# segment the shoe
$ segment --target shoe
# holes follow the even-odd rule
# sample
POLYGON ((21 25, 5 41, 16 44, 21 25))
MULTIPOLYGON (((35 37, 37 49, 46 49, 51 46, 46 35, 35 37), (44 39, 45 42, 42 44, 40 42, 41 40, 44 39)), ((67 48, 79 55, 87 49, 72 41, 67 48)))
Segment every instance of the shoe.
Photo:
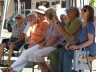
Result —
POLYGON ((11 64, 11 62, 5 62, 5 63, 1 65, 4 67, 9 67, 11 64))
POLYGON ((9 72, 11 71, 7 68, 1 68, 1 71, 4 72, 9 72))

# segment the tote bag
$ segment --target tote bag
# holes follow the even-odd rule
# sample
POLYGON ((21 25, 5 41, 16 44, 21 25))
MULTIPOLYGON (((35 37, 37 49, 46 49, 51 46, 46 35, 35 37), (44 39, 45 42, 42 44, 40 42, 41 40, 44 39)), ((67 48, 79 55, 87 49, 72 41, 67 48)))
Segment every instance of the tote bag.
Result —
POLYGON ((82 45, 80 45, 80 50, 75 50, 74 53, 74 58, 73 65, 76 70, 90 70, 91 66, 91 64, 88 58, 89 54, 89 51, 86 51, 84 47, 84 50, 82 50, 82 45))

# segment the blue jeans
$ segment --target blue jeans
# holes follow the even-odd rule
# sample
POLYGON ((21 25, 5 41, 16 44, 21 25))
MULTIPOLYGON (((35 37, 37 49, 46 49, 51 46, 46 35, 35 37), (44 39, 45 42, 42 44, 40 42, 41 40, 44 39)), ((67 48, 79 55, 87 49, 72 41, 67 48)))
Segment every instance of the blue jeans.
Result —
POLYGON ((60 59, 59 57, 59 63, 58 72, 72 72, 72 60, 74 56, 74 50, 70 50, 68 51, 64 50, 60 52, 60 57, 59 55, 60 59))

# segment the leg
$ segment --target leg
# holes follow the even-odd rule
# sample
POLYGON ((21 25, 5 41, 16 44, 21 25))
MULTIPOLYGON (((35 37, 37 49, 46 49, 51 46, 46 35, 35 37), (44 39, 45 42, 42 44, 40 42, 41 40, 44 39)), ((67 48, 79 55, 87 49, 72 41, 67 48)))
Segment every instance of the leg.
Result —
MULTIPOLYGON (((14 71, 21 72, 22 70, 29 61, 29 57, 28 54, 30 51, 32 55, 33 53, 34 52, 38 49, 39 45, 36 45, 32 47, 22 52, 22 53, 19 57, 11 66, 12 67, 14 71)), ((32 61, 34 59, 34 55, 31 59, 32 61)))
POLYGON ((4 52, 4 48, 6 48, 6 44, 4 42, 2 45, 1 43, 0 54, 0 61, 2 57, 2 56, 4 52))
POLYGON ((10 62, 10 58, 11 58, 15 48, 17 47, 13 44, 10 44, 9 49, 9 53, 7 61, 8 64, 10 62))
POLYGON ((57 49, 53 51, 52 50, 49 54, 50 64, 50 72, 58 72, 58 68, 59 56, 60 51, 64 50, 64 48, 59 48, 61 49, 57 49))
MULTIPOLYGON (((13 68, 14 72, 16 70, 20 72, 25 65, 29 62, 28 59, 28 58, 27 54, 28 50, 24 50, 26 51, 23 51, 21 55, 20 54, 19 58, 11 65, 12 66, 7 68, 11 71, 13 68)), ((2 68, 3 72, 5 69, 6 68, 2 68)))
POLYGON ((67 51, 64 53, 64 57, 62 58, 64 58, 63 65, 63 72, 72 72, 72 60, 74 56, 74 50, 69 50, 71 51, 67 51))
POLYGON ((50 69, 48 65, 44 62, 36 62, 37 64, 40 68, 42 72, 48 72, 50 69), (44 66, 45 66, 45 67, 44 68, 44 66))
POLYGON ((62 50, 60 53, 59 57, 59 61, 58 72, 63 72, 63 60, 64 62, 63 58, 64 54, 66 51, 67 50, 62 50))
POLYGON ((48 57, 50 51, 55 50, 53 49, 57 49, 56 48, 49 46, 51 47, 44 48, 39 50, 34 53, 34 61, 40 66, 41 65, 44 69, 42 70, 47 70, 48 71, 49 70, 49 66, 45 63, 44 57, 48 57))

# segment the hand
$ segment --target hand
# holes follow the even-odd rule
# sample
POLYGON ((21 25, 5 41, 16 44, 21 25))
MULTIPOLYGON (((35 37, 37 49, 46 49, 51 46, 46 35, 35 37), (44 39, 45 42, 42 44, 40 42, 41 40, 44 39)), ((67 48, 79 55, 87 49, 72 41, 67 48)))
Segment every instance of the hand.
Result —
POLYGON ((72 45, 68 48, 71 50, 76 50, 80 48, 78 45, 72 45))
POLYGON ((11 44, 15 43, 13 42, 8 42, 8 46, 11 44))
POLYGON ((47 47, 45 46, 40 45, 38 49, 42 49, 47 47))
POLYGON ((70 43, 67 43, 65 46, 65 50, 69 50, 70 43))
POLYGON ((34 44, 30 44, 29 43, 28 48, 32 48, 30 47, 34 46, 34 44))
POLYGON ((59 21, 59 20, 56 14, 53 14, 53 18, 52 18, 55 22, 59 21))

